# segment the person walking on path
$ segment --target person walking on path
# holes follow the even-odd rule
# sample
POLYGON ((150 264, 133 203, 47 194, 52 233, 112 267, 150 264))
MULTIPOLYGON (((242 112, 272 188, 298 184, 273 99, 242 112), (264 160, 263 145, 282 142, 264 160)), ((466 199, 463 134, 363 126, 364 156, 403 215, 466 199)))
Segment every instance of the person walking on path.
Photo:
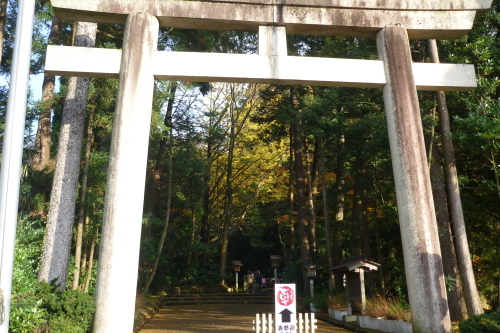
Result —
POLYGON ((262 280, 263 276, 261 274, 260 270, 257 270, 255 273, 255 287, 256 291, 262 291, 262 280))
POLYGON ((245 292, 248 293, 249 293, 254 291, 254 287, 255 279, 253 273, 254 272, 248 271, 247 275, 245 276, 246 280, 247 286, 245 289, 245 292))

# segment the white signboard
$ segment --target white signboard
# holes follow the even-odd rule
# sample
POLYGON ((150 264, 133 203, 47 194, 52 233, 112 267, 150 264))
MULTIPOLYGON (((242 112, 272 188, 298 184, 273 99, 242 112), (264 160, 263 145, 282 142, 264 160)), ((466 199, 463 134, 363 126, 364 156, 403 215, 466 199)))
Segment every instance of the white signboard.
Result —
POLYGON ((280 333, 296 333, 296 315, 297 317, 296 308, 296 301, 295 284, 275 284, 275 332, 280 333))

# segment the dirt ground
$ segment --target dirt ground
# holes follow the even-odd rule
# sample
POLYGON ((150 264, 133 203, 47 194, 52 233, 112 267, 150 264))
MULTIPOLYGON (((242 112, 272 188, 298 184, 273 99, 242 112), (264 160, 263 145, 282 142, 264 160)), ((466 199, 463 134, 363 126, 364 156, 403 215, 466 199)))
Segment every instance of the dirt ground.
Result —
MULTIPOLYGON (((253 327, 253 323, 256 313, 270 313, 274 312, 274 305, 238 304, 206 304, 204 305, 170 306, 159 310, 146 324, 140 333, 161 333, 165 332, 176 333, 192 332, 203 333, 219 333, 254 332, 253 327)), ((316 333, 346 333, 351 331, 322 322, 318 320, 316 333)))

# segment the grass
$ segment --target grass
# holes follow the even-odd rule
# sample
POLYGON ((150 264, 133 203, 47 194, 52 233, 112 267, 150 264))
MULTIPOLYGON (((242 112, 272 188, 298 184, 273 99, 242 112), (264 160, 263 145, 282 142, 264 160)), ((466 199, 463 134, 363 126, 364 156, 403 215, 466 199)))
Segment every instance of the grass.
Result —
POLYGON ((331 295, 327 298, 328 307, 334 309, 334 310, 343 311, 347 310, 347 301, 346 294, 344 293, 339 293, 331 295))
POLYGON ((411 315, 409 305, 405 301, 395 298, 387 298, 380 296, 378 296, 373 298, 367 299, 364 314, 368 316, 379 318, 380 317, 396 320, 403 320, 411 323, 411 315))

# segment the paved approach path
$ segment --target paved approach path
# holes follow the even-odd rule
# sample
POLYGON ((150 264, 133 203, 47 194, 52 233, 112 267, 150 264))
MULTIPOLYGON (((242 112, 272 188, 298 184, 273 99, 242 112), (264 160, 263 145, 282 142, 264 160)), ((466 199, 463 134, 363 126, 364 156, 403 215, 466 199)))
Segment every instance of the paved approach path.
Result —
MULTIPOLYGON (((200 333, 220 333, 253 332, 253 322, 256 313, 265 313, 274 312, 274 305, 260 304, 206 304, 202 305, 193 305, 171 306, 165 307, 159 310, 146 324, 140 333, 164 333, 162 332, 177 333, 193 332, 200 333)), ((318 320, 317 327, 316 333, 348 333, 348 330, 331 325, 318 320)))

